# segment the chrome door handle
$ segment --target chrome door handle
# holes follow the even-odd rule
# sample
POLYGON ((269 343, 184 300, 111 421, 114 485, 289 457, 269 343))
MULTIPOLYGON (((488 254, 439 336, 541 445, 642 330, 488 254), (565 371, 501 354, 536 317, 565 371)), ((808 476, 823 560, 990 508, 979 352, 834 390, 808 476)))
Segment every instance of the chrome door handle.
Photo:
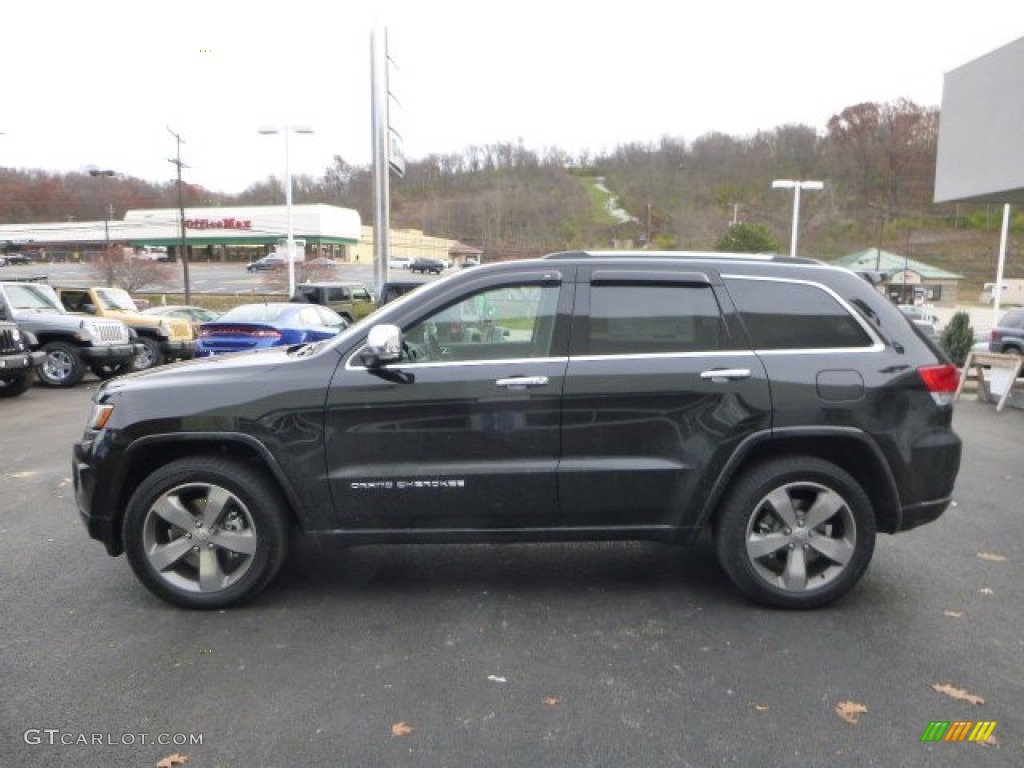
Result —
POLYGON ((715 369, 704 371, 699 375, 703 379, 709 379, 716 382, 720 382, 728 380, 742 379, 749 378, 751 374, 750 369, 715 369))
POLYGON ((510 389, 523 389, 533 387, 546 386, 549 382, 548 376, 537 376, 527 377, 523 377, 514 377, 499 379, 495 381, 496 386, 503 387, 510 389))

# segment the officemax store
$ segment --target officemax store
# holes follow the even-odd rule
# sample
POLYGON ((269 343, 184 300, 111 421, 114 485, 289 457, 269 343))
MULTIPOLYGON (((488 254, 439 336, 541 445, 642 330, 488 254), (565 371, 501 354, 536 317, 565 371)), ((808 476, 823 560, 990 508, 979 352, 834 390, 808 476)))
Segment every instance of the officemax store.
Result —
MULTIPOLYGON (((18 239, 36 251, 44 250, 55 257, 58 253, 76 259, 87 259, 109 245, 145 250, 166 251, 170 257, 179 258, 183 240, 191 261, 248 261, 271 251, 288 237, 289 211, 288 206, 248 206, 216 208, 185 208, 183 218, 178 209, 127 210, 122 220, 22 225, 18 239)), ((294 238, 305 242, 307 258, 325 256, 341 261, 350 260, 350 253, 360 244, 362 229, 359 214, 354 210, 326 205, 315 204, 291 206, 291 226, 294 238)), ((9 227, 0 227, 0 239, 11 239, 1 231, 9 227)))
MULTIPOLYGON (((190 261, 247 262, 271 252, 286 240, 288 231, 288 206, 246 206, 242 207, 185 208, 183 221, 178 209, 127 210, 123 219, 109 221, 37 223, 0 225, 0 244, 6 243, 7 250, 28 251, 48 261, 87 261, 102 253, 107 245, 166 253, 169 258, 178 259, 183 237, 190 261)), ((373 227, 362 225, 358 211, 322 204, 291 206, 292 237, 304 246, 306 259, 329 258, 338 262, 371 264, 374 256, 373 227)), ((423 256, 457 261, 466 254, 479 257, 479 252, 450 239, 430 236, 416 229, 395 229, 390 232, 391 253, 415 257, 423 256)))

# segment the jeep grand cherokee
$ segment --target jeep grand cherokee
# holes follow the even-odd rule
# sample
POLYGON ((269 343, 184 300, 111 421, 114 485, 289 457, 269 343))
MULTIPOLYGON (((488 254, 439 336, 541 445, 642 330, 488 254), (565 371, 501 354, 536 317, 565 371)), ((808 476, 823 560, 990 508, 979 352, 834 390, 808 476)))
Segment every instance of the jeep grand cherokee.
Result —
POLYGON ((211 608, 239 604, 264 588, 282 566, 293 533, 358 543, 395 542, 639 539, 688 543, 710 530, 723 569, 743 594, 765 605, 794 608, 821 607, 851 590, 869 565, 877 532, 896 533, 936 519, 951 501, 962 445, 950 427, 958 372, 882 295, 853 273, 808 260, 713 254, 574 252, 459 271, 383 308, 373 317, 330 340, 128 375, 102 385, 73 458, 77 503, 89 533, 114 556, 124 552, 139 580, 155 594, 182 607, 211 608), (451 335, 441 327, 452 316, 492 320, 503 332, 451 335))

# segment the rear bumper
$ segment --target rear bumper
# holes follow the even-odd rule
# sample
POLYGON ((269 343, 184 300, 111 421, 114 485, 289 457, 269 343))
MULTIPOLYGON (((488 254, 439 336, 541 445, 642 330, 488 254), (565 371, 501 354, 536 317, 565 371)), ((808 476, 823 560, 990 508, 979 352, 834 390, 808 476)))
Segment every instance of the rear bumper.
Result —
POLYGON ((943 499, 905 507, 901 511, 901 522, 900 531, 907 531, 933 521, 942 515, 952 501, 952 496, 943 499))
POLYGON ((911 481, 907 494, 902 497, 907 501, 902 505, 898 531, 905 531, 933 521, 943 514, 953 500, 955 482, 959 472, 962 454, 962 440, 950 429, 930 433, 914 444, 908 475, 911 481))

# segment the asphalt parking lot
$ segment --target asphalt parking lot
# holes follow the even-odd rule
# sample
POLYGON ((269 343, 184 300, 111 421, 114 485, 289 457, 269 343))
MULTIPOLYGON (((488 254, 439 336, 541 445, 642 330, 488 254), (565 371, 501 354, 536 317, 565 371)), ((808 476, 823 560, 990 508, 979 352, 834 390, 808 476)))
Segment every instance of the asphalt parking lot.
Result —
POLYGON ((968 396, 957 405, 956 426, 966 445, 955 507, 934 524, 896 537, 880 536, 872 567, 853 594, 827 610, 792 614, 753 607, 738 596, 708 551, 647 544, 374 547, 322 550, 298 542, 280 579, 252 606, 227 612, 189 613, 160 603, 136 582, 124 558, 113 559, 87 537, 75 513, 70 476, 70 446, 84 424, 95 379, 71 391, 34 389, 0 405, 4 427, 0 436, 0 556, 3 562, 0 766, 154 766, 173 755, 187 757, 189 768, 223 766, 823 766, 1019 765, 1024 751, 1024 523, 1021 457, 1024 411, 998 412, 968 396), (920 741, 930 721, 996 722, 987 744, 920 741), (865 710, 850 724, 837 712, 865 710))

